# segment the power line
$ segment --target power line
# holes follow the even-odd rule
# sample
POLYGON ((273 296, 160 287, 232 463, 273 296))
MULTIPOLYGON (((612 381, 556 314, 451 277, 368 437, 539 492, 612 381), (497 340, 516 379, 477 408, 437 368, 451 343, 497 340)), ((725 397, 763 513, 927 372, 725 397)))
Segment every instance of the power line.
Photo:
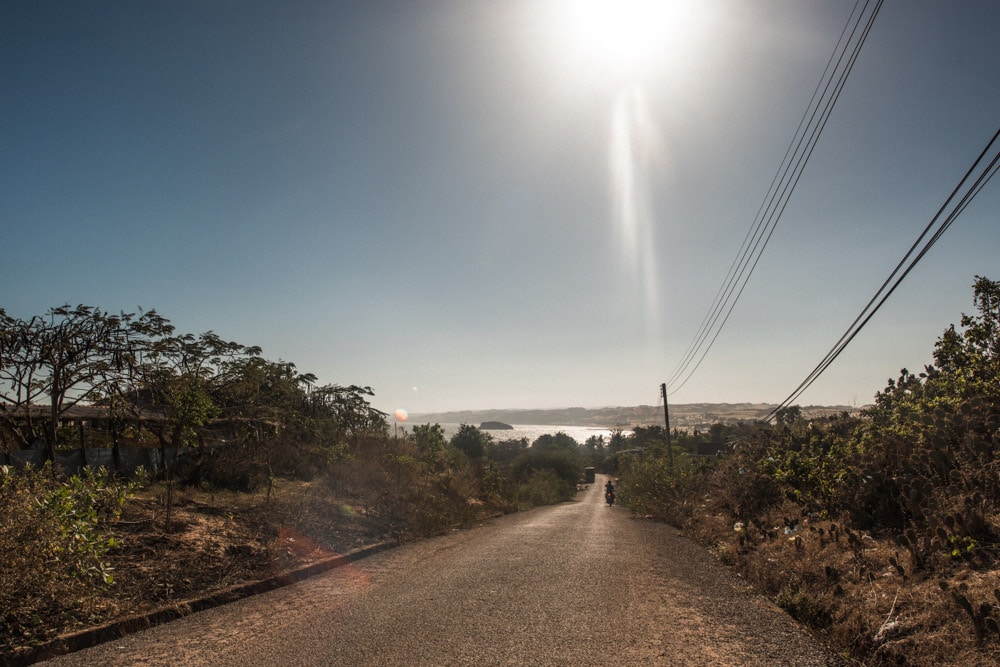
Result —
POLYGON ((871 0, 866 0, 863 7, 858 0, 852 11, 774 178, 715 299, 683 357, 665 383, 671 387, 670 393, 674 393, 684 386, 701 364, 723 329, 766 247, 841 92, 875 20, 883 0, 876 0, 870 11, 871 0))
POLYGON ((865 22, 864 28, 859 32, 859 27, 868 9, 868 1, 859 13, 856 4, 802 119, 761 207, 722 288, 683 360, 667 382, 673 386, 671 393, 676 392, 687 382, 700 365, 720 333, 742 293, 766 246, 809 157, 856 60, 881 4, 879 0, 865 22), (695 362, 679 385, 673 384, 695 362), (854 45, 848 57, 848 49, 853 41, 854 45))
POLYGON ((782 410, 793 403, 832 363, 870 320, 910 272, 985 186, 1000 168, 1000 149, 995 149, 1000 133, 999 128, 922 232, 877 291, 823 359, 792 393, 765 417, 764 421, 770 421, 782 410), (992 149, 995 153, 984 167, 983 163, 992 149), (929 233, 929 238, 918 251, 918 247, 929 233), (954 206, 945 214, 954 201, 954 206), (940 222, 938 229, 933 228, 940 222))

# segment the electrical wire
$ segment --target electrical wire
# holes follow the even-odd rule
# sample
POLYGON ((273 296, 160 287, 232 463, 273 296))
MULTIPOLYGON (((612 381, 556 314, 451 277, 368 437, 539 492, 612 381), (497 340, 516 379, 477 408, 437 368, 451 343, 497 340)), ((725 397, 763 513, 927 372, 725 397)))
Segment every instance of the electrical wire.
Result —
POLYGON ((721 332, 744 289, 766 246, 826 122, 849 74, 881 4, 880 0, 870 15, 844 67, 846 50, 858 31, 858 27, 868 7, 867 3, 855 20, 853 12, 810 103, 811 113, 808 108, 788 150, 783 164, 758 212, 756 223, 746 237, 754 241, 750 246, 746 241, 732 267, 739 267, 735 274, 732 269, 720 294, 725 298, 718 298, 691 348, 667 384, 672 384, 690 366, 699 349, 704 348, 695 365, 679 385, 674 385, 670 394, 678 391, 690 378, 702 362, 721 332), (839 69, 837 84, 831 89, 834 73, 839 69), (820 101, 813 105, 821 88, 820 101), (714 327, 714 333, 709 341, 707 337, 714 327), (855 27, 848 33, 852 20, 855 27), (823 112, 816 116, 822 104, 823 112))
POLYGON ((666 383, 671 394, 681 389, 698 369, 720 334, 745 288, 767 245, 809 158, 855 64, 880 8, 883 0, 876 0, 871 11, 872 0, 867 0, 858 12, 861 0, 857 0, 790 144, 749 230, 714 300, 687 350, 666 383))
POLYGON ((832 73, 842 60, 845 39, 860 2, 856 2, 812 96, 770 185, 738 252, 731 265, 725 279, 687 352, 681 362, 668 379, 667 384, 671 384, 691 360, 712 327, 716 323, 724 303, 728 300, 746 264, 752 249, 756 249, 760 242, 759 233, 766 219, 765 213, 770 209, 779 185, 786 177, 793 157, 797 154, 808 126, 807 119, 815 118, 815 109, 819 103, 821 90, 825 93, 832 78, 832 73))
POLYGON ((875 314, 917 264, 927 253, 985 186, 1000 168, 1000 149, 994 148, 1000 138, 999 128, 934 216, 863 309, 826 355, 799 386, 765 417, 763 421, 770 422, 782 410, 788 407, 826 370, 875 314), (996 151, 985 167, 981 166, 991 149, 996 151), (962 192, 968 181, 978 172, 978 177, 962 192), (959 197, 951 211, 944 215, 955 198, 959 197), (917 251, 920 244, 930 234, 929 240, 917 251), (940 222, 938 229, 933 228, 940 222))

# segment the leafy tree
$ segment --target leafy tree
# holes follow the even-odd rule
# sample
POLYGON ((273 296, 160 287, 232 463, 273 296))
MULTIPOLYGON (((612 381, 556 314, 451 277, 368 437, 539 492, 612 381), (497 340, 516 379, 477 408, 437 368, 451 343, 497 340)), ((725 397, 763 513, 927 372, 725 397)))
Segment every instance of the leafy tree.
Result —
MULTIPOLYGON (((159 440, 164 454, 167 447, 194 446, 201 444, 204 428, 212 418, 219 414, 219 409, 213 398, 222 390, 230 377, 221 372, 225 364, 243 355, 258 355, 260 348, 248 348, 237 343, 223 340, 211 331, 196 337, 190 334, 165 336, 151 341, 143 359, 137 368, 137 393, 134 407, 137 412, 144 411, 159 418, 145 419, 143 423, 159 440)), ((172 334, 173 328, 165 325, 162 332, 172 334)))
POLYGON ((49 311, 47 318, 34 318, 29 327, 36 335, 39 374, 35 378, 49 400, 49 417, 46 430, 47 454, 51 460, 57 441, 58 418, 70 407, 92 396, 96 390, 95 381, 99 376, 98 367, 106 363, 109 331, 118 324, 98 310, 82 306, 74 308, 63 306, 49 311))
POLYGON ((498 463, 505 464, 511 463, 522 454, 528 450, 529 444, 526 438, 515 439, 511 438, 489 443, 487 446, 487 457, 498 463))
POLYGON ((440 468, 444 466, 447 444, 442 427, 438 424, 431 424, 415 425, 412 434, 421 458, 433 466, 440 468))
POLYGON ((629 448, 639 448, 650 449, 660 452, 664 451, 665 444, 667 440, 665 427, 657 425, 649 426, 637 426, 633 428, 631 436, 628 438, 629 442, 629 448))
POLYGON ((565 450, 575 452, 579 445, 576 440, 564 432, 559 431, 555 434, 544 434, 538 437, 532 444, 532 449, 536 451, 565 450))
POLYGON ((58 442, 58 421, 73 406, 99 399, 118 378, 119 373, 129 364, 128 336, 133 331, 133 315, 124 314, 113 316, 93 307, 64 305, 27 320, 13 318, 3 313, 0 318, 0 414, 8 432, 23 446, 31 445, 41 434, 45 438, 47 458, 51 459, 58 442), (36 423, 32 406, 43 403, 47 404, 47 416, 42 427, 36 423))
POLYGON ((355 446, 358 442, 359 436, 364 433, 386 434, 388 427, 386 420, 387 414, 370 406, 366 397, 375 395, 370 387, 354 385, 344 386, 334 384, 312 389, 307 394, 307 413, 317 419, 328 420, 328 424, 336 430, 339 436, 349 437, 355 446))
POLYGON ((554 473, 570 487, 575 489, 575 485, 583 473, 584 465, 579 445, 572 437, 562 431, 555 434, 545 434, 536 439, 530 448, 518 458, 515 468, 521 475, 534 471, 548 470, 554 473))
POLYGON ((993 401, 1000 399, 1000 314, 1000 283, 977 276, 974 285, 974 302, 979 315, 963 315, 961 319, 962 333, 957 333, 953 325, 946 330, 935 346, 934 357, 937 368, 930 370, 936 381, 945 381, 952 392, 961 397, 980 396, 993 401), (934 370, 941 371, 939 376, 934 370))
POLYGON ((461 451, 470 459, 475 460, 482 458, 485 454, 488 446, 492 440, 492 436, 488 433, 484 433, 475 426, 467 424, 461 424, 457 433, 452 436, 450 443, 452 446, 461 451))
POLYGON ((775 414, 775 421, 779 424, 788 425, 796 423, 803 420, 801 406, 795 405, 782 408, 775 414))
POLYGON ((612 429, 608 447, 609 453, 614 454, 628 448, 628 440, 623 429, 619 428, 612 429))
POLYGON ((601 457, 605 453, 606 447, 603 435, 592 435, 587 438, 584 444, 585 449, 593 456, 601 457))
POLYGON ((711 425, 709 429, 709 441, 713 444, 723 444, 726 440, 727 433, 730 429, 724 424, 720 423, 716 423, 711 425))
POLYGON ((41 372, 38 337, 38 329, 33 322, 26 322, 9 316, 0 308, 0 412, 5 440, 10 437, 15 448, 28 448, 41 434, 30 407, 44 398, 44 386, 35 379, 41 372))
MULTIPOLYGON (((524 480, 528 480, 538 473, 555 476, 560 482, 558 492, 559 500, 569 500, 575 491, 575 485, 583 474, 584 466, 577 450, 564 447, 545 447, 538 449, 533 445, 517 459, 514 468, 514 477, 524 480)), ((552 477, 543 477, 544 480, 552 477)))
POLYGON ((142 415, 142 425, 155 435, 159 442, 163 467, 163 476, 168 482, 165 524, 170 530, 173 489, 173 467, 168 450, 199 446, 203 443, 205 426, 221 412, 213 399, 230 379, 223 371, 227 364, 242 356, 257 356, 261 349, 224 340, 210 331, 197 336, 191 334, 175 335, 173 326, 163 318, 154 317, 147 320, 144 331, 152 335, 143 349, 134 369, 135 391, 131 408, 137 416, 142 415))
POLYGON ((149 333, 153 323, 163 320, 154 310, 136 315, 121 313, 119 326, 111 332, 110 354, 109 363, 98 364, 94 369, 97 380, 93 403, 106 409, 115 469, 119 469, 121 437, 131 424, 136 433, 140 431, 138 426, 131 396, 136 385, 137 371, 143 353, 150 345, 149 333))
MULTIPOLYGON (((215 392, 215 401, 231 441, 222 452, 212 457, 218 468, 216 477, 227 486, 235 485, 239 488, 254 488, 263 473, 266 477, 269 501, 272 492, 275 458, 284 444, 288 446, 309 440, 313 449, 319 449, 325 444, 318 429, 310 428, 315 420, 306 416, 305 409, 308 390, 315 381, 313 374, 299 374, 293 363, 269 361, 257 355, 232 359, 220 370, 225 379, 215 392)), ((301 470, 301 466, 296 466, 296 455, 284 458, 285 467, 301 470)))

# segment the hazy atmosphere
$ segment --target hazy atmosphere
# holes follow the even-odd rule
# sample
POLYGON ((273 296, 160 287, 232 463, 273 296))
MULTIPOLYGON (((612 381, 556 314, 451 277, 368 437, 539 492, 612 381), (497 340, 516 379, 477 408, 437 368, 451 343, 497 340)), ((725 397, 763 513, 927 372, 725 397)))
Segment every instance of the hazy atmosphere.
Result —
MULTIPOLYGON (((380 2, 185 0, 173 2, 4 2, 0 7, 0 226, 0 306, 13 316, 28 317, 69 302, 128 312, 154 308, 184 332, 212 331, 317 375, 321 383, 371 385, 374 406, 387 412, 653 404, 694 338, 748 232, 855 4, 847 1, 615 3, 621 12, 602 16, 601 4, 563 0, 380 2)), ((827 123, 742 296, 697 371, 671 395, 671 402, 780 402, 811 372, 908 250, 997 130, 1000 8, 996 2, 887 1, 882 7, 827 123)), ((996 182, 985 188, 833 365, 800 399, 801 404, 866 404, 903 366, 915 371, 930 362, 935 339, 972 306, 974 275, 1000 280, 999 194, 996 182)))

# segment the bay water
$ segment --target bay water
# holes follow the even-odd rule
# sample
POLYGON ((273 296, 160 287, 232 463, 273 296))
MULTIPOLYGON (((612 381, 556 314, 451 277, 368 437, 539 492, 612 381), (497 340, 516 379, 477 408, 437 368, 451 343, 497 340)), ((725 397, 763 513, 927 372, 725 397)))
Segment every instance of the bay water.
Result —
MULTIPOLYGON (((512 424, 513 429, 482 429, 484 433, 491 435, 494 441, 499 441, 525 438, 530 445, 539 437, 546 434, 554 435, 560 432, 564 433, 574 439, 578 444, 583 445, 591 436, 603 436, 605 444, 609 443, 612 433, 611 429, 598 427, 565 425, 526 425, 512 424)), ((449 439, 458 432, 461 425, 457 423, 441 423, 445 437, 449 439)), ((406 424, 406 430, 411 433, 413 424, 406 424)), ((627 435, 631 431, 623 431, 627 435)), ((478 427, 477 423, 472 425, 478 427)))

